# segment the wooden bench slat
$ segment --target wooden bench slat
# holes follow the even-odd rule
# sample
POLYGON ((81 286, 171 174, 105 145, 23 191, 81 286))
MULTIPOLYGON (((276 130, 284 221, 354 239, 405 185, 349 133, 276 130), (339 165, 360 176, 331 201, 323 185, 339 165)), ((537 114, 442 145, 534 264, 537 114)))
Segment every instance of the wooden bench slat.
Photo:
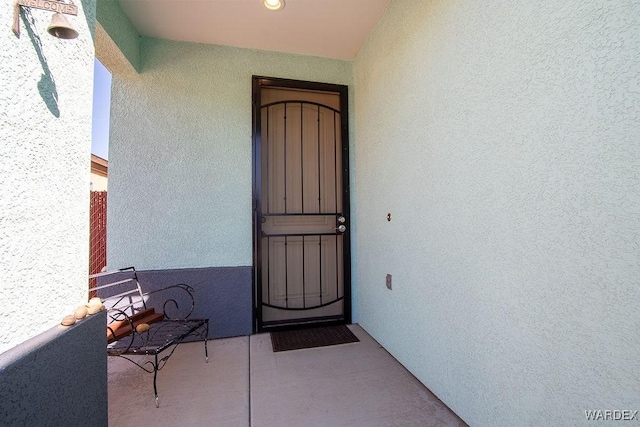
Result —
MULTIPOLYGON (((119 320, 110 323, 106 331, 107 338, 109 343, 116 341, 127 336, 132 333, 131 323, 127 320, 119 320)), ((130 318, 134 328, 143 323, 150 324, 161 321, 164 317, 164 313, 155 313, 155 309, 151 308, 139 312, 130 317, 130 318)))
POLYGON ((122 297, 128 295, 136 293, 140 294, 138 289, 133 289, 116 295, 110 296, 109 295, 109 299, 114 299, 122 297))
POLYGON ((89 289, 89 291, 95 291, 106 288, 111 287, 129 282, 131 282, 135 280, 132 278, 128 278, 130 279, 127 279, 111 283, 94 287, 89 289))
POLYGON ((118 273, 122 273, 135 272, 135 268, 133 267, 126 267, 128 268, 123 268, 121 269, 103 272, 93 274, 89 275, 89 279, 101 277, 111 275, 118 273))

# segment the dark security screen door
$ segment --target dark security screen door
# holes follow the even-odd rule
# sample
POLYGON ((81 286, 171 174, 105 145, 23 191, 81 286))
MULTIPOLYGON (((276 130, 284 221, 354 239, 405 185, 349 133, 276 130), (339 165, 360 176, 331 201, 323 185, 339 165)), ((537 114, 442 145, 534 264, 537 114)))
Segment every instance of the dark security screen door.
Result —
POLYGON ((259 141, 254 148, 254 166, 260 178, 253 189, 258 193, 255 216, 256 282, 256 293, 258 329, 291 325, 349 321, 350 291, 345 288, 350 286, 348 193, 343 183, 348 182, 348 155, 344 141, 341 93, 296 88, 266 87, 262 86, 260 92, 255 128, 259 141))

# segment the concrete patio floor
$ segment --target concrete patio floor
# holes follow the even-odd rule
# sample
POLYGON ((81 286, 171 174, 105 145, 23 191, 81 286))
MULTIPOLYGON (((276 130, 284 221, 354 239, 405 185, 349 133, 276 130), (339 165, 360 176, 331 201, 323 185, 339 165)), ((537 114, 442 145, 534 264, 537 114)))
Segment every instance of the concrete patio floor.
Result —
POLYGON ((406 370, 358 325, 349 325, 361 342, 335 346, 273 353, 269 334, 265 334, 209 341, 209 363, 205 363, 203 343, 181 344, 158 375, 159 408, 155 407, 151 374, 121 358, 109 358, 109 425, 113 427, 126 426, 419 426, 462 426, 467 425, 406 370))

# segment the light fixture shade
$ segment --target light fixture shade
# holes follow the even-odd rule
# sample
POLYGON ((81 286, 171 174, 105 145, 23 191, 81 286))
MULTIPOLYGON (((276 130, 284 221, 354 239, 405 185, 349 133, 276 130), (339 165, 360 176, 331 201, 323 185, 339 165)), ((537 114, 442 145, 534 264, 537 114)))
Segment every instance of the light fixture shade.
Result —
POLYGON ((59 13, 55 13, 52 17, 50 25, 47 28, 47 32, 53 36, 58 38, 65 39, 73 39, 77 38, 79 34, 71 25, 63 14, 59 13))
POLYGON ((265 7, 270 10, 274 11, 278 11, 283 9, 285 7, 285 3, 284 0, 264 0, 263 2, 265 7))

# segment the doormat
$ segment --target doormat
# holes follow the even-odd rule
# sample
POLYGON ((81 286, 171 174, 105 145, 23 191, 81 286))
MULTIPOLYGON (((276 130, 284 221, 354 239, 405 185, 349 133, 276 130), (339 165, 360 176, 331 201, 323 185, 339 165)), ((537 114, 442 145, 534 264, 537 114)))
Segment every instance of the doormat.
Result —
POLYGON ((274 353, 275 352, 336 345, 355 342, 359 342, 359 339, 350 331, 346 325, 333 326, 303 329, 270 333, 274 353))

